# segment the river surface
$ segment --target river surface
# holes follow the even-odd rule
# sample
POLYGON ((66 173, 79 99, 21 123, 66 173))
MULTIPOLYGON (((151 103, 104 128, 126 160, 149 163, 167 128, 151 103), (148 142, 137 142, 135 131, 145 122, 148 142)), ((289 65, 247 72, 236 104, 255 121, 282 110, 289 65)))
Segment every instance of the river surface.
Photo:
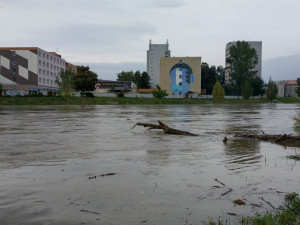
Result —
POLYGON ((299 130, 295 130, 293 118, 300 110, 299 104, 218 105, 207 104, 202 105, 100 106, 0 106, 0 225, 71 225, 75 224, 128 225, 195 225, 211 219, 226 218, 233 223, 241 216, 250 216, 268 211, 273 211, 283 204, 285 193, 290 192, 300 193, 300 163, 285 157, 299 152, 298 148, 286 147, 266 142, 250 140, 233 137, 225 131, 230 130, 238 133, 257 134, 263 132, 273 134, 281 134, 285 133, 299 135, 299 130), (168 135, 159 130, 149 130, 139 126, 133 127, 136 122, 156 123, 159 119, 170 127, 199 134, 197 137, 168 135), (238 206, 232 202, 237 199, 242 199, 247 205, 238 206), (229 141, 224 145, 223 139, 226 135, 229 141), (100 175, 117 173, 109 176, 100 175))

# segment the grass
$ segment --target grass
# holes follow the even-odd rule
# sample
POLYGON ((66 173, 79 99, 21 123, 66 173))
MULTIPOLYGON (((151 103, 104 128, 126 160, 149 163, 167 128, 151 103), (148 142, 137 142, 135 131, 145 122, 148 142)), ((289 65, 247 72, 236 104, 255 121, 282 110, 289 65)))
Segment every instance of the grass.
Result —
MULTIPOLYGON (((254 217, 246 218, 245 217, 241 218, 239 224, 244 225, 299 225, 300 223, 300 199, 298 194, 294 192, 295 193, 290 193, 285 196, 285 202, 282 210, 277 210, 276 213, 267 212, 264 214, 258 214, 254 217)), ((214 225, 229 225, 228 221, 226 220, 224 221, 219 219, 217 222, 211 221, 205 224, 214 225)))
POLYGON ((292 159, 297 161, 300 160, 300 155, 291 155, 286 157, 289 159, 292 159))
MULTIPOLYGON (((117 104, 124 105, 128 104, 132 105, 139 104, 167 104, 171 105, 178 104, 231 104, 252 104, 269 103, 269 101, 265 98, 251 99, 247 100, 239 99, 226 99, 222 100, 208 99, 185 98, 181 99, 172 99, 140 98, 104 97, 96 97, 92 98, 82 97, 71 97, 69 104, 72 105, 104 105, 117 104)), ((0 105, 67 105, 68 101, 62 97, 0 97, 0 105)), ((291 103, 300 103, 299 98, 278 98, 278 102, 291 103)))

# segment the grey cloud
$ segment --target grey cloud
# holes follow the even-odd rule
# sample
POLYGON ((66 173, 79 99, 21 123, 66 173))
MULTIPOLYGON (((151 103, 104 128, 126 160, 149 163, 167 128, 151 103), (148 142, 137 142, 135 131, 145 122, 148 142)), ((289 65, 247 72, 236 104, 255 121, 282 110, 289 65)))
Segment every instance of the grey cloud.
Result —
POLYGON ((187 5, 186 1, 180 0, 150 0, 144 0, 143 3, 149 6, 160 8, 176 8, 181 7, 187 5))
POLYGON ((134 71, 138 70, 142 71, 146 71, 146 63, 144 62, 132 62, 112 63, 88 63, 90 64, 77 62, 76 65, 80 65, 89 66, 92 71, 98 74, 98 78, 100 79, 109 80, 116 80, 117 78, 117 74, 123 71, 134 71))
POLYGON ((293 55, 284 57, 278 57, 270 59, 263 60, 262 69, 263 77, 266 83, 268 81, 270 77, 275 81, 280 80, 295 80, 300 77, 300 63, 299 65, 300 59, 300 54, 295 54, 297 55, 293 55))
POLYGON ((72 24, 59 27, 45 28, 37 30, 32 30, 27 33, 27 43, 34 39, 34 43, 46 43, 52 46, 63 46, 66 48, 72 48, 91 52, 95 51, 99 51, 99 49, 108 50, 112 52, 116 51, 120 53, 122 50, 119 48, 124 47, 132 46, 134 49, 134 43, 142 39, 146 35, 150 35, 156 33, 156 29, 151 25, 144 23, 134 23, 136 24, 118 25, 94 24, 72 24))

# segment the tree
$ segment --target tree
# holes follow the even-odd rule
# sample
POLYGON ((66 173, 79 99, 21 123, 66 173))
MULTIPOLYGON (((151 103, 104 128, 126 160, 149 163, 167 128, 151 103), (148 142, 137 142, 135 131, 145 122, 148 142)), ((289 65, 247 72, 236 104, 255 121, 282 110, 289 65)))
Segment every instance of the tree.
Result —
POLYGON ((130 71, 128 72, 123 71, 116 76, 118 76, 117 81, 131 81, 135 83, 136 83, 136 79, 134 74, 133 71, 130 71))
POLYGON ((224 70, 223 66, 218 66, 216 70, 216 79, 219 80, 219 81, 224 88, 225 82, 225 68, 224 70))
POLYGON ((224 99, 225 93, 225 91, 221 84, 219 80, 217 80, 213 88, 213 90, 212 94, 214 98, 215 99, 220 100, 224 99))
POLYGON ((242 87, 241 94, 243 97, 243 98, 247 100, 251 98, 250 97, 253 95, 253 89, 249 81, 247 80, 249 79, 246 79, 242 87))
POLYGON ((225 69, 229 72, 231 78, 230 82, 232 82, 236 84, 238 89, 238 95, 242 94, 241 93, 242 87, 246 79, 255 75, 258 72, 253 70, 257 64, 258 62, 258 57, 255 49, 250 47, 248 43, 244 41, 237 41, 234 45, 230 47, 229 51, 230 57, 226 58, 226 62, 230 65, 225 69))
POLYGON ((89 91, 93 91, 95 90, 95 86, 98 80, 98 78, 97 74, 91 71, 90 70, 89 66, 85 66, 81 65, 83 66, 77 66, 77 72, 75 77, 74 78, 74 87, 76 91, 85 92, 89 91))
POLYGON ((0 83, 0 96, 2 96, 2 93, 3 87, 2 83, 0 83))
POLYGON ((266 95, 269 100, 272 101, 276 98, 278 92, 278 88, 276 84, 275 84, 272 80, 270 76, 269 83, 267 85, 266 91, 266 95))
POLYGON ((253 89, 253 96, 263 96, 265 92, 265 84, 261 77, 257 76, 256 76, 249 78, 249 82, 253 89))
POLYGON ((55 82, 57 83, 60 94, 67 99, 69 105, 69 103, 70 97, 72 96, 72 92, 74 89, 74 78, 76 75, 69 69, 65 70, 61 70, 60 74, 59 72, 59 77, 56 77, 56 78, 55 82), (60 80, 59 78, 60 76, 60 80))
POLYGON ((216 68, 215 66, 209 67, 210 66, 206 63, 204 61, 201 65, 201 81, 202 89, 205 89, 207 94, 212 94, 212 92, 214 85, 216 81, 216 68))
POLYGON ((146 89, 150 88, 151 87, 150 82, 150 78, 147 72, 144 71, 141 75, 140 79, 138 83, 139 84, 139 88, 146 89))
POLYGON ((161 99, 167 96, 168 96, 168 94, 166 90, 161 89, 159 85, 156 86, 158 90, 156 92, 155 89, 152 93, 155 98, 161 99))
POLYGON ((297 83, 298 85, 296 89, 296 93, 298 96, 299 98, 300 96, 300 78, 297 78, 297 83))

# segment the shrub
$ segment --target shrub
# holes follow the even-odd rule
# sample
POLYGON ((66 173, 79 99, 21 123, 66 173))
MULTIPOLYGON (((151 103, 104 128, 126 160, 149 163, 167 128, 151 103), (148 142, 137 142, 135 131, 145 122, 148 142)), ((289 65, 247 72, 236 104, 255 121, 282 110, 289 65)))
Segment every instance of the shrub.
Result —
POLYGON ((94 97, 94 94, 91 92, 80 92, 81 97, 94 97))
POLYGON ((214 98, 215 99, 220 100, 224 99, 225 93, 225 91, 221 84, 219 80, 217 80, 213 88, 213 90, 212 94, 214 98))

